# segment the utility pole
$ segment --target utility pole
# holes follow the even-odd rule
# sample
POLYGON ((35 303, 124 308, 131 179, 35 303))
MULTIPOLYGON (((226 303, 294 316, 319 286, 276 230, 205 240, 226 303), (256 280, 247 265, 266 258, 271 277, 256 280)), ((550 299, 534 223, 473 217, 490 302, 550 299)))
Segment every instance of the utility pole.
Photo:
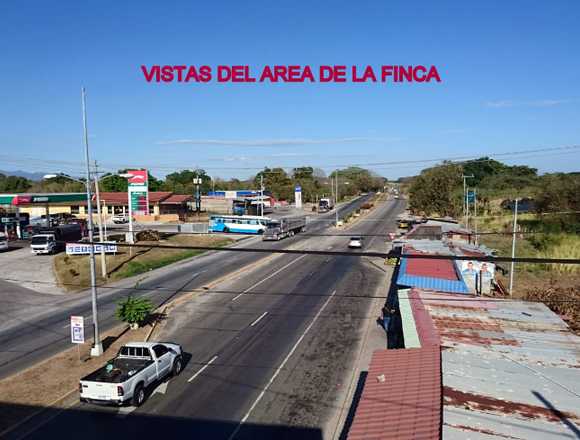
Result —
POLYGON ((88 218, 88 236, 90 244, 89 248, 90 252, 90 259, 89 257, 91 287, 92 307, 94 335, 94 343, 90 353, 93 356, 99 356, 103 354, 103 348, 100 339, 98 324, 97 295, 95 261, 95 255, 93 241, 93 230, 92 207, 91 185, 90 164, 86 110, 86 93, 83 86, 81 95, 82 99, 82 109, 84 136, 86 167, 86 186, 87 196, 88 218))
POLYGON ((478 189, 474 188, 474 218, 475 238, 475 244, 477 247, 478 243, 478 234, 477 215, 477 190, 478 189))
POLYGON ((469 225, 470 207, 470 191, 468 187, 467 186, 467 191, 466 210, 466 229, 469 229, 469 225))
POLYGON ((339 191, 338 184, 338 169, 335 174, 335 178, 336 188, 335 192, 336 196, 335 205, 335 226, 338 227, 338 195, 339 191))
MULTIPOLYGON (((94 164, 95 171, 94 180, 96 197, 98 217, 99 240, 102 244, 104 242, 103 229, 103 220, 100 201, 99 180, 98 165, 95 159, 94 164)), ((104 245, 101 245, 100 256, 101 254, 101 268, 103 280, 107 278, 106 256, 105 252, 104 245)))
POLYGON ((466 183, 466 179, 469 178, 474 178, 474 176, 472 175, 462 175, 463 181, 463 190, 464 194, 463 199, 463 207, 464 223, 467 229, 468 217, 467 211, 468 209, 468 204, 466 183))
POLYGON ((260 176, 260 189, 261 195, 260 199, 261 217, 263 217, 264 211, 263 190, 264 192, 263 179, 263 173, 261 173, 260 176))
POLYGON ((512 259, 510 271, 510 279, 509 288, 510 296, 513 296, 513 284, 514 276, 515 264, 513 260, 515 258, 516 242, 517 217, 518 211, 518 200, 516 197, 515 201, 514 212, 514 216, 512 242, 512 259))
POLYGON ((193 183, 196 187, 196 192, 195 196, 196 204, 196 210, 198 217, 200 214, 201 208, 200 187, 202 180, 201 178, 197 177, 197 173, 196 171, 194 179, 193 177, 193 183))

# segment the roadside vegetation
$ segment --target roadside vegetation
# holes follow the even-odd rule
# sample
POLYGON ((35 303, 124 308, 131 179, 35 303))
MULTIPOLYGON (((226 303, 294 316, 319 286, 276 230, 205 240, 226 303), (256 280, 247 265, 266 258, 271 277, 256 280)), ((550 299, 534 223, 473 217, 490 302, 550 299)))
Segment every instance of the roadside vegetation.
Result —
MULTIPOLYGON (((96 256, 97 283, 101 284, 126 278, 150 271, 200 254, 205 251, 177 249, 141 248, 133 248, 129 249, 121 247, 116 255, 106 255, 108 277, 106 281, 102 276, 101 269, 100 253, 96 256)), ((88 266, 88 256, 69 256, 65 254, 59 254, 54 259, 54 272, 60 285, 67 291, 75 291, 82 290, 90 286, 88 266)), ((142 241, 138 244, 149 244, 153 246, 158 244, 167 245, 211 246, 219 247, 226 246, 234 241, 230 238, 221 236, 203 235, 181 235, 173 235, 159 241, 142 241)))
MULTIPOLYGON (((477 201, 478 219, 471 218, 471 228, 477 220, 479 232, 498 232, 498 234, 480 235, 479 242, 497 251, 498 255, 511 256, 514 198, 522 200, 518 221, 516 255, 523 257, 580 259, 580 173, 561 173, 538 175, 536 169, 523 165, 510 166, 488 158, 482 158, 461 164, 445 163, 422 171, 420 175, 404 181, 410 200, 410 207, 415 213, 430 216, 450 216, 461 219, 463 207, 463 175, 473 175, 467 181, 468 188, 477 188, 477 201)), ((576 301, 580 298, 580 266, 557 264, 516 264, 514 287, 514 295, 519 298, 545 301, 547 305, 567 319, 573 329, 580 332, 580 307, 576 301)), ((498 278, 507 286, 509 277, 497 273, 498 278)), ((474 208, 473 203, 470 209, 473 215, 474 208)))
MULTIPOLYGON (((385 179, 364 168, 352 167, 333 171, 328 175, 321 169, 308 166, 294 168, 289 172, 282 168, 265 168, 254 176, 243 180, 232 178, 228 180, 209 176, 204 169, 182 170, 168 174, 164 179, 159 179, 149 173, 148 179, 150 191, 169 191, 179 194, 193 194, 197 190, 193 184, 193 178, 201 178, 200 190, 203 195, 214 190, 260 189, 260 179, 263 178, 264 188, 280 200, 293 200, 295 185, 301 185, 303 202, 315 202, 319 197, 334 195, 335 174, 338 173, 339 201, 363 192, 376 191, 383 188, 385 179)), ((59 177, 48 180, 34 181, 20 176, 8 176, 0 173, 0 192, 20 193, 25 192, 84 192, 84 185, 64 177, 59 177)), ((127 192, 127 180, 121 176, 105 174, 100 186, 101 191, 116 192, 127 192)), ((118 170, 119 175, 128 170, 118 170)))

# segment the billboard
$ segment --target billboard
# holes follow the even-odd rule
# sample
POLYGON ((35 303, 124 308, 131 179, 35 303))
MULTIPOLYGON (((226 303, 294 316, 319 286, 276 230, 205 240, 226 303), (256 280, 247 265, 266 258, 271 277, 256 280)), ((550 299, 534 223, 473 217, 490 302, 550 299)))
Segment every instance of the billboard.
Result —
MULTIPOLYGON (((90 244, 70 243, 66 243, 66 255, 86 255, 90 254, 90 244)), ((115 253, 118 251, 116 242, 112 242, 105 244, 94 244, 94 253, 100 253, 102 249, 106 253, 115 253)))
POLYGON ((134 215, 149 215, 148 182, 148 170, 130 170, 126 172, 132 176, 128 180, 128 200, 130 212, 134 215))
POLYGON ((470 292, 485 293, 490 293, 492 285, 492 280, 494 279, 495 265, 489 262, 482 262, 474 260, 466 260, 464 261, 458 261, 460 272, 463 279, 470 291, 470 292))
POLYGON ((297 209, 301 209, 302 207, 302 194, 301 187, 300 185, 296 185, 295 190, 295 206, 297 209))

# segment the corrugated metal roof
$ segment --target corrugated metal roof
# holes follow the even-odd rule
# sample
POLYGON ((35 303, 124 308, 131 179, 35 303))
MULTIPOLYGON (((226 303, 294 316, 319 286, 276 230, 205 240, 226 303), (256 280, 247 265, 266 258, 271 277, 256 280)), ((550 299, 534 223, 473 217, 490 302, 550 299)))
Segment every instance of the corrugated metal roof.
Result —
POLYGON ((441 226, 437 226, 429 225, 419 224, 406 234, 407 237, 414 239, 420 239, 441 240, 442 236, 442 230, 441 226))
POLYGON ((429 347, 399 350, 380 350, 374 351, 361 398, 357 407, 353 423, 348 434, 348 440, 409 439, 439 439, 441 427, 441 390, 440 351, 439 347, 429 347))
MULTIPOLYGON (((406 273, 410 275, 438 278, 448 280, 460 280, 456 272, 454 264, 452 260, 438 260, 430 259, 415 258, 407 260, 406 273)), ((409 255, 422 255, 421 252, 406 251, 405 254, 409 255)))
POLYGON ((437 291, 460 293, 469 293, 469 289, 463 280, 458 278, 456 274, 453 261, 449 260, 435 260, 409 259, 402 257, 397 282, 399 286, 413 287, 437 291), (424 267, 426 262, 429 261, 427 269, 422 270, 422 272, 430 275, 417 275, 409 272, 409 264, 413 270, 420 273, 421 266, 413 262, 419 260, 424 267), (451 269, 455 275, 455 279, 441 278, 439 274, 444 274, 449 278, 451 269))
POLYGON ((580 434, 580 338, 571 333, 565 323, 543 304, 473 297, 467 301, 462 297, 413 290, 410 295, 416 295, 417 300, 411 300, 412 307, 427 310, 441 339, 444 394, 443 436, 447 439, 482 438, 536 439, 577 438, 580 434))

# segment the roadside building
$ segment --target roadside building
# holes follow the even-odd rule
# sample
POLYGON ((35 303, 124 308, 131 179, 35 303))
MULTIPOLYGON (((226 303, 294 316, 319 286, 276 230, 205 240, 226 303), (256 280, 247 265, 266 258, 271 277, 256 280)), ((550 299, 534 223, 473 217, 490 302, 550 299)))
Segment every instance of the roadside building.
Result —
POLYGON ((489 255, 489 249, 468 244, 461 240, 452 240, 444 233, 441 240, 430 239, 432 230, 425 234, 414 234, 418 238, 398 240, 403 255, 385 309, 391 312, 386 321, 389 350, 374 351, 359 401, 355 403, 354 416, 348 430, 348 440, 392 438, 403 439, 555 439, 580 437, 580 338, 572 333, 564 321, 544 304, 487 296, 486 292, 476 292, 470 284, 470 272, 475 270, 446 259, 414 258, 410 256, 447 255, 471 256, 474 267, 478 257, 489 255))
MULTIPOLYGON (((31 218, 59 214, 70 214, 82 219, 87 217, 87 208, 86 193, 37 193, 35 194, 0 194, 0 207, 9 212, 27 215, 31 218)), ((193 197, 189 195, 178 195, 171 192, 149 192, 149 215, 139 216, 138 221, 173 221, 184 219, 190 209, 193 197)), ((108 220, 115 214, 128 214, 128 192, 100 192, 100 199, 103 217, 108 220)), ((96 216, 96 198, 93 194, 94 215, 96 216)))

